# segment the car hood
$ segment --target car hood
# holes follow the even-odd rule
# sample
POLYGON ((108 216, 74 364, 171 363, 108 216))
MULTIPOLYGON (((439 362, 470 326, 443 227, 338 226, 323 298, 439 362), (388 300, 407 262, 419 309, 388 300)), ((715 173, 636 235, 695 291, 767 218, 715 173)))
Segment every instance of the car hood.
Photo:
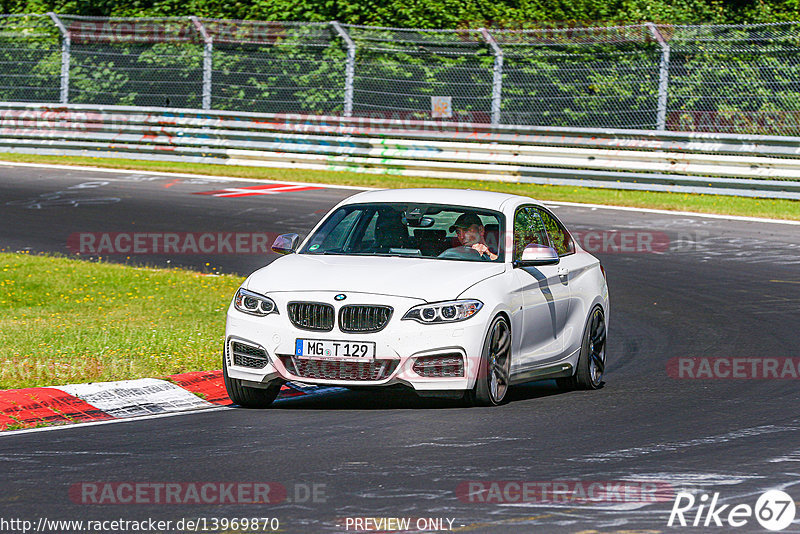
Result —
POLYGON ((253 273, 246 282, 246 288, 260 293, 314 291, 359 292, 417 298, 430 302, 454 299, 471 286, 487 278, 503 273, 506 265, 494 263, 412 258, 291 254, 278 259, 269 265, 253 273))

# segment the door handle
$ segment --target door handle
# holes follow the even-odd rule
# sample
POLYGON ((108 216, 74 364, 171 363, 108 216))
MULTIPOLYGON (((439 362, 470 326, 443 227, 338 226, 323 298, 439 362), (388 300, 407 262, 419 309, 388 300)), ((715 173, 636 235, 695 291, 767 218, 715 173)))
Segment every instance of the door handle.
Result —
POLYGON ((563 267, 559 267, 557 272, 559 276, 563 279, 563 278, 567 278, 569 274, 569 269, 563 267))

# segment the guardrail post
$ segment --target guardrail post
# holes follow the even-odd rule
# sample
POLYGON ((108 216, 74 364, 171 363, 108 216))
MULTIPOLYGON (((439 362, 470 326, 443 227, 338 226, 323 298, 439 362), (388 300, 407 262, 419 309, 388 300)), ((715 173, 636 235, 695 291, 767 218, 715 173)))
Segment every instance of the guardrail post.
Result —
POLYGON ((354 93, 354 77, 355 71, 356 49, 355 44, 347 32, 341 26, 337 21, 331 21, 330 24, 345 43, 347 48, 345 79, 344 110, 344 117, 352 117, 354 93))
POLYGON ((494 125, 500 124, 501 110, 503 62, 504 58, 502 50, 490 33, 484 28, 480 29, 484 39, 491 48, 494 56, 492 94, 491 109, 491 123, 494 125))
POLYGON ((71 42, 70 34, 57 15, 52 12, 48 12, 49 16, 58 29, 61 36, 62 44, 60 84, 60 103, 65 104, 69 104, 69 86, 70 82, 69 78, 70 68, 71 42))
POLYGON ((669 75, 670 47, 657 28, 653 23, 647 23, 647 26, 654 38, 659 44, 661 48, 661 57, 660 64, 656 126, 656 130, 666 130, 666 119, 669 75))
POLYGON ((212 67, 213 39, 208 33, 200 20, 195 16, 191 16, 190 18, 195 28, 202 37, 204 41, 203 68, 202 103, 202 109, 207 110, 211 109, 212 83, 212 67))

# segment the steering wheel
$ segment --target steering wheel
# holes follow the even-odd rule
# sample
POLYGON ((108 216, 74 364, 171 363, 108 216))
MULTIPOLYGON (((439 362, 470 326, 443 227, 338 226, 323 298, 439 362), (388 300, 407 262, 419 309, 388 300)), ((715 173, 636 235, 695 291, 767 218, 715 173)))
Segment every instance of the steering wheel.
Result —
POLYGON ((468 258, 474 256, 482 257, 482 254, 476 250, 470 245, 462 245, 460 246, 451 248, 441 253, 438 257, 443 258, 468 258))

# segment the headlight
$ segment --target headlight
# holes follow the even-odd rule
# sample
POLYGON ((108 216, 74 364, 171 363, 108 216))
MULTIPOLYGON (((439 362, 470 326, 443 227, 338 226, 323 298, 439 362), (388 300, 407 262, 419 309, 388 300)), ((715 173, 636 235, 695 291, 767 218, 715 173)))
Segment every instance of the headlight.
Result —
POLYGON ((237 310, 251 315, 260 316, 265 316, 274 313, 278 313, 275 303, 268 297, 240 288, 237 292, 234 299, 234 305, 237 310))
POLYGON ((445 323, 462 321, 468 319, 477 313, 483 306, 482 302, 475 300, 459 300, 445 302, 426 304, 413 307, 404 315, 403 320, 413 320, 425 324, 445 323))

